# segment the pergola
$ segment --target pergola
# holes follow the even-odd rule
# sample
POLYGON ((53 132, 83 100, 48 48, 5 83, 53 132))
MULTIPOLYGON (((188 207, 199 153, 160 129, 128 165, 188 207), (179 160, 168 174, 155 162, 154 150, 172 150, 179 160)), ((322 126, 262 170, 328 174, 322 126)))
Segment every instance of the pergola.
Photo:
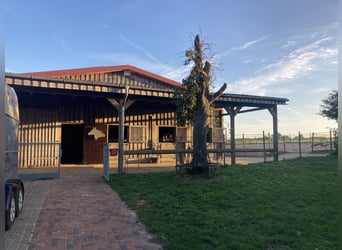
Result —
POLYGON ((224 115, 229 115, 230 119, 230 143, 231 163, 236 165, 236 159, 235 136, 235 118, 237 114, 245 113, 250 112, 262 110, 268 110, 272 116, 273 122, 273 146, 274 160, 278 160, 278 118, 277 105, 285 105, 289 101, 287 98, 283 98, 260 96, 245 95, 235 94, 224 94, 215 102, 215 106, 224 108, 228 112, 224 115))

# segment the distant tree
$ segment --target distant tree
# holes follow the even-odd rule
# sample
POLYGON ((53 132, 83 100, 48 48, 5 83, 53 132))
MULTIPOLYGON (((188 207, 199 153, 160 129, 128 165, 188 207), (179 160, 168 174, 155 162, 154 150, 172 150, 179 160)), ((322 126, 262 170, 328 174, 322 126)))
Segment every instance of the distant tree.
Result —
POLYGON ((211 81, 211 63, 204 59, 203 50, 203 45, 199 35, 195 36, 193 49, 186 51, 186 58, 185 65, 193 64, 192 68, 188 77, 183 80, 183 86, 175 93, 177 109, 176 112, 176 117, 178 125, 183 126, 188 122, 192 123, 194 127, 193 132, 193 157, 191 163, 192 173, 208 173, 209 169, 207 147, 207 134, 208 120, 210 111, 210 107, 214 101, 222 95, 227 86, 225 83, 216 93, 210 93, 209 88, 211 81))
POLYGON ((329 119, 336 120, 337 122, 338 116, 338 92, 337 90, 333 90, 326 98, 322 99, 322 102, 320 106, 320 110, 319 114, 329 119))
POLYGON ((292 139, 297 140, 299 140, 299 137, 302 141, 304 138, 303 134, 300 134, 300 138, 299 136, 296 136, 292 139))
POLYGON ((278 133, 278 138, 286 141, 289 141, 290 139, 289 135, 284 135, 280 133, 278 133))
MULTIPOLYGON (((321 104, 320 107, 321 108, 319 114, 329 119, 331 119, 337 121, 338 117, 338 92, 337 90, 333 90, 327 97, 323 99, 321 104)), ((336 151, 338 150, 338 127, 335 131, 334 129, 334 143, 336 151)))

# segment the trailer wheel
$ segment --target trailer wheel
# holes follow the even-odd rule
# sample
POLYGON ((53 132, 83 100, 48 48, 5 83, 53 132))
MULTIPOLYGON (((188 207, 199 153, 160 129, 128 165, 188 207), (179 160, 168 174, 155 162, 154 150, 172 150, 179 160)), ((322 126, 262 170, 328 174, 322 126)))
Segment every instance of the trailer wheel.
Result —
POLYGON ((16 213, 16 200, 14 195, 12 194, 14 193, 10 193, 9 196, 9 207, 7 211, 6 209, 5 216, 5 230, 10 230, 13 225, 15 221, 16 213))
POLYGON ((22 212, 24 203, 24 194, 22 186, 19 186, 17 194, 16 207, 16 216, 17 216, 22 212))

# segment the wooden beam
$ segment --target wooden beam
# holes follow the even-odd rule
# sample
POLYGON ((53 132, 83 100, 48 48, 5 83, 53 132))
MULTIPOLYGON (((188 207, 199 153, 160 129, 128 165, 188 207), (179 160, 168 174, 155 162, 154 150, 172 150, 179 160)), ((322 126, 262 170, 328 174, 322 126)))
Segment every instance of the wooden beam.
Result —
POLYGON ((278 161, 279 159, 278 139, 278 127, 277 110, 277 105, 274 105, 268 109, 272 116, 273 120, 273 141, 274 157, 274 161, 278 161))
POLYGON ((230 117, 230 132, 231 152, 231 164, 234 165, 236 164, 236 155, 235 138, 235 117, 237 113, 241 110, 242 106, 236 106, 238 107, 230 106, 225 106, 224 108, 228 113, 230 117))
POLYGON ((244 113, 256 111, 263 110, 267 108, 261 107, 257 108, 253 108, 245 110, 241 110, 238 112, 239 114, 244 113))
POLYGON ((125 110, 131 106, 134 102, 133 100, 128 100, 129 88, 127 85, 125 88, 125 93, 122 99, 118 100, 114 98, 107 98, 107 99, 117 110, 119 114, 119 147, 118 166, 118 173, 123 173, 124 153, 124 130, 125 110))

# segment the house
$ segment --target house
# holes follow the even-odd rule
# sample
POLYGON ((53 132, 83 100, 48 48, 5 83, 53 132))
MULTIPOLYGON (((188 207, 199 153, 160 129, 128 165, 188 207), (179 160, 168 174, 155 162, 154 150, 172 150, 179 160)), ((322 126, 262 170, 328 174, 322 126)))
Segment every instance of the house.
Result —
MULTIPOLYGON (((130 65, 122 65, 35 72, 18 74, 6 73, 6 82, 14 88, 18 96, 20 112, 20 120, 19 139, 21 147, 19 159, 21 167, 57 165, 59 148, 62 149, 61 164, 101 164, 103 160, 103 145, 109 143, 112 157, 116 161, 119 144, 119 125, 124 126, 124 149, 127 153, 126 159, 134 160, 141 150, 164 150, 165 154, 158 154, 158 161, 176 159, 171 153, 175 150, 177 140, 183 148, 188 148, 191 143, 191 127, 185 128, 177 128, 175 118, 174 90, 182 85, 177 82, 130 65)), ((238 113, 249 112, 262 109, 269 110, 273 118, 274 134, 277 134, 277 105, 284 105, 288 100, 284 98, 254 96, 231 94, 225 94, 215 102, 210 124, 212 133, 210 137, 213 149, 223 147, 222 134, 224 110, 230 117, 230 134, 234 139, 234 118, 238 113)), ((235 158, 235 144, 231 143, 231 153, 235 158)), ((274 144, 275 155, 277 155, 277 145, 274 144)))

